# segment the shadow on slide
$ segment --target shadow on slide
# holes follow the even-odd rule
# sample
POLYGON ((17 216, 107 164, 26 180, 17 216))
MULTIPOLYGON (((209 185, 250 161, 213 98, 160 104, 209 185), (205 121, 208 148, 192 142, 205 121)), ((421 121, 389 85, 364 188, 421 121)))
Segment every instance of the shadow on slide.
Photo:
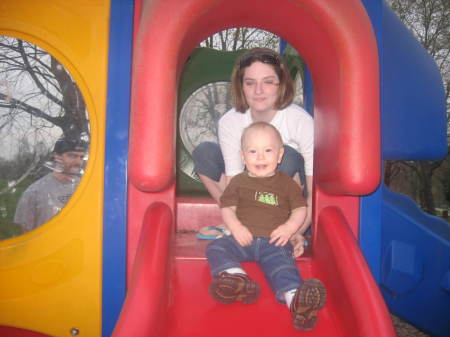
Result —
POLYGON ((328 301, 325 307, 319 314, 318 324, 312 332, 299 332, 292 327, 288 310, 285 305, 278 304, 267 285, 261 272, 254 263, 245 264, 245 270, 262 286, 262 292, 259 300, 253 304, 236 303, 227 305, 217 303, 209 297, 207 289, 210 279, 209 271, 205 257, 195 258, 172 255, 174 240, 174 221, 169 207, 161 203, 150 206, 145 216, 137 253, 125 302, 113 335, 117 337, 128 336, 214 337, 229 336, 262 337, 307 335, 311 336, 394 337, 395 334, 389 314, 379 291, 353 235, 339 209, 335 207, 329 207, 322 210, 319 217, 313 244, 314 251, 311 256, 299 259, 298 264, 304 278, 313 277, 320 278, 327 287, 328 301))

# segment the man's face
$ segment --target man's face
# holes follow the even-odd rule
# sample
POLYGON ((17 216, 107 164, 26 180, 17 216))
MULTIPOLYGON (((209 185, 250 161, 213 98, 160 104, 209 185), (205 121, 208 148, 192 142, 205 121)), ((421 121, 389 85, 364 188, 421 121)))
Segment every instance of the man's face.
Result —
POLYGON ((63 171, 62 173, 72 175, 79 175, 81 171, 83 165, 85 154, 84 152, 70 151, 59 154, 55 154, 55 159, 61 167, 63 171))

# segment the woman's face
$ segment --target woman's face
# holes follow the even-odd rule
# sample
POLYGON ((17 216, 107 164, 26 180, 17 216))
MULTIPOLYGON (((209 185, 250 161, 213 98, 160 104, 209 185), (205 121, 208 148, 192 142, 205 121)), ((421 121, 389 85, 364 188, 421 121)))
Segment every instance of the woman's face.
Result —
POLYGON ((242 85, 245 98, 249 106, 252 113, 262 113, 273 112, 275 109, 275 104, 278 98, 279 79, 272 65, 257 61, 245 68, 242 85))

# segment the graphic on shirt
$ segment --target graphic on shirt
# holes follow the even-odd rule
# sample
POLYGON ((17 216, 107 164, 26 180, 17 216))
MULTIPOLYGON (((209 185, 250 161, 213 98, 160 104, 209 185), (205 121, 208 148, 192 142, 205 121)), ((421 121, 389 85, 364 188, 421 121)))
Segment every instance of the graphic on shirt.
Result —
POLYGON ((275 193, 265 192, 260 192, 256 191, 255 194, 255 200, 259 202, 273 206, 278 206, 278 200, 277 195, 273 194, 275 193))

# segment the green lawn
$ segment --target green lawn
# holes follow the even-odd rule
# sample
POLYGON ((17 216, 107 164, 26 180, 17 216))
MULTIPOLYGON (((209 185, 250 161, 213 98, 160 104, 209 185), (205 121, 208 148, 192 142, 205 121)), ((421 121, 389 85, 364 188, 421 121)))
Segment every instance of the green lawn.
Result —
MULTIPOLYGON (((13 223, 14 214, 17 202, 25 189, 27 188, 32 181, 26 180, 18 185, 15 189, 8 191, 0 195, 0 240, 2 240, 16 236, 21 234, 21 230, 20 227, 13 223)), ((7 185, 8 181, 4 179, 0 179, 0 191, 4 189, 7 185)))

